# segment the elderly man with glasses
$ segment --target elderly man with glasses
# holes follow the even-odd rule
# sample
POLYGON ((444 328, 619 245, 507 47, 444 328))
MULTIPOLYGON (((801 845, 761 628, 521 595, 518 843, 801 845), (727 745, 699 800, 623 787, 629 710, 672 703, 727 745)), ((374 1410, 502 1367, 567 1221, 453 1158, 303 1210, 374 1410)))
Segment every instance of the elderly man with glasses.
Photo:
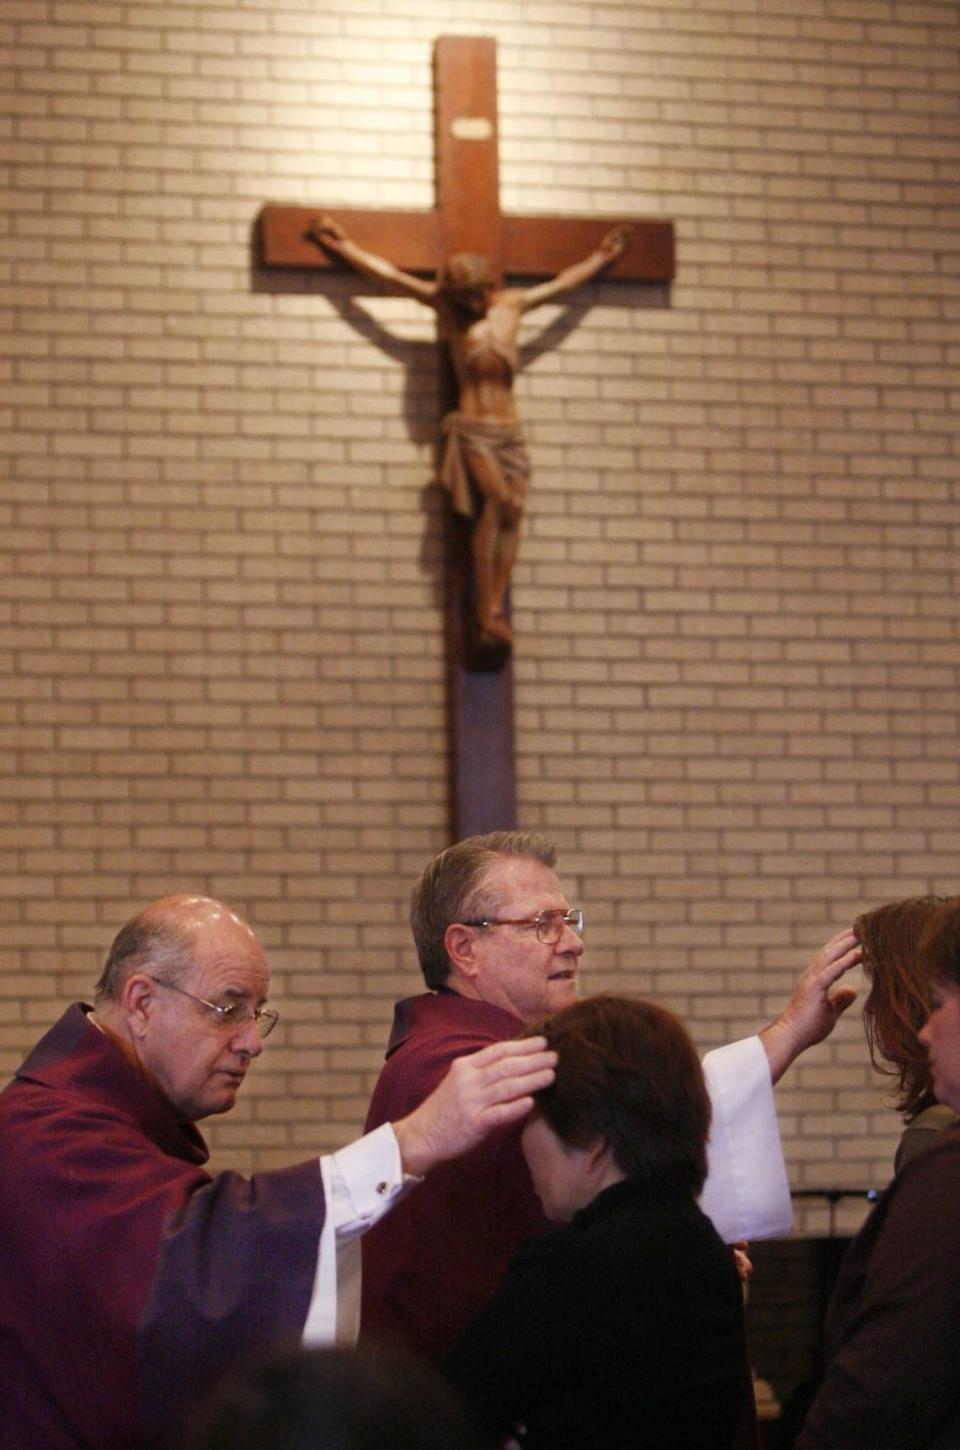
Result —
POLYGON ((229 1111, 278 1014, 265 1004, 270 971, 252 929, 223 904, 203 897, 177 896, 157 901, 128 923, 116 937, 96 989, 94 1007, 74 1004, 40 1041, 0 1097, 0 1396, 5 1450, 135 1450, 168 1437, 182 1412, 240 1354, 272 1344, 350 1339, 349 1306, 338 1294, 338 1272, 354 1241, 436 1163, 476 1145, 487 1131, 526 1114, 536 1090, 551 1080, 553 1054, 512 1042, 456 1067, 419 1108, 333 1155, 246 1179, 229 1172, 211 1178, 197 1120, 229 1111))
MULTIPOLYGON (((434 1087, 453 1061, 518 1033, 576 1000, 583 913, 568 903, 554 870, 556 851, 543 837, 519 831, 472 837, 443 851, 427 866, 411 897, 411 926, 428 992, 398 1003, 386 1058, 368 1111, 368 1130, 414 1108, 434 1087)), ((414 1204, 403 1205, 364 1239, 361 1335, 404 1344, 426 1358, 440 1359, 499 1285, 519 1241, 547 1227, 519 1150, 519 1133, 506 1128, 455 1163, 445 1163, 432 1175, 414 1204)), ((800 1051, 827 1036, 856 993, 835 983, 861 955, 853 933, 845 930, 828 942, 804 973, 783 1013, 759 1035, 707 1054, 704 1065, 713 1108, 708 1180, 700 1203, 728 1243, 784 1232, 791 1222, 789 1194, 771 1088, 800 1051)))

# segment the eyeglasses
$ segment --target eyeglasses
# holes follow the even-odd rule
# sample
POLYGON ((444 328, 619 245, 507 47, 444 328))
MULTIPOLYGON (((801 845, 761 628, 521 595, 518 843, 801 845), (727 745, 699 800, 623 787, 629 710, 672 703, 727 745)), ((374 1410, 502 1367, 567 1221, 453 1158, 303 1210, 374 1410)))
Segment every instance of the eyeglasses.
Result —
POLYGON ((265 1007, 252 1008, 241 1002, 234 1002, 223 1005, 214 1003, 186 991, 175 984, 150 976, 150 980, 156 984, 173 991, 205 1007, 215 1014, 218 1026, 232 1031, 241 1028, 251 1021, 255 1023, 261 1039, 265 1039, 273 1029, 279 1018, 278 1010, 265 1007))
POLYGON ((566 910, 555 910, 545 911, 532 918, 520 919, 486 919, 469 921, 462 924, 478 928, 488 928, 505 925, 534 928, 538 941, 546 945, 555 945, 559 942, 565 927, 569 926, 580 936, 583 931, 583 911, 579 908, 570 908, 566 910))

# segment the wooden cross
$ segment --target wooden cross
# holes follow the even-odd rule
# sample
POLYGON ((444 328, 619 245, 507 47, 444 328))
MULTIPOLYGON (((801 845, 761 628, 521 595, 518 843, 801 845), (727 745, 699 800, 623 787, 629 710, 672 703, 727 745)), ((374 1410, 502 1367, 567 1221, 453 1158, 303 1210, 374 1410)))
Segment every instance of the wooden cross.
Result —
MULTIPOLYGON (((609 228, 630 218, 582 218, 504 215, 499 206, 496 41, 492 38, 442 36, 434 44, 436 205, 431 211, 381 211, 266 204, 257 219, 262 267, 301 270, 329 269, 343 265, 309 238, 310 225, 327 209, 360 247, 385 256, 406 272, 434 275, 449 254, 468 251, 489 257, 497 276, 549 277, 593 251, 609 228)), ((476 668, 468 653, 464 603, 470 576, 468 537, 450 508, 447 547, 448 708, 450 728, 453 838, 516 825, 516 785, 513 740, 513 680, 510 659, 498 669, 476 668)), ((604 273, 604 278, 667 284, 674 276, 673 224, 659 220, 637 220, 625 253, 604 273)), ((455 388, 447 365, 443 384, 447 402, 454 406, 455 388)))

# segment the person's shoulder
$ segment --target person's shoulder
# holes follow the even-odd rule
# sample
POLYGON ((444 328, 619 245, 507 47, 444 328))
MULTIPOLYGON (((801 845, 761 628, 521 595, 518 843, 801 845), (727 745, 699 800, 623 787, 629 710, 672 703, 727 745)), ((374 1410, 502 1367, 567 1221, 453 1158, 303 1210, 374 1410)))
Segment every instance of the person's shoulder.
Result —
POLYGON ((947 1105, 934 1103, 908 1122, 899 1141, 894 1160, 895 1172, 899 1174, 909 1162, 938 1142, 942 1131, 958 1123, 957 1114, 947 1105))
POLYGON ((600 1289, 610 1302, 624 1303, 640 1295, 650 1297, 651 1302, 667 1303, 679 1296, 685 1299, 707 1296, 724 1306, 724 1313, 740 1303, 740 1288, 733 1253, 721 1241, 692 1198, 647 1193, 628 1183, 605 1191, 579 1214, 551 1245, 549 1237, 540 1250, 544 1257, 552 1251, 561 1254, 565 1273, 573 1279, 600 1289))
POLYGON ((441 1066, 445 1068, 458 1058, 476 1052, 489 1045, 504 1040, 512 1033, 495 1030, 488 1024, 471 1020, 468 1013, 466 1020, 460 1021, 455 1009, 432 1014, 425 1014, 414 1023, 389 1054, 381 1070, 381 1082, 409 1074, 415 1066, 426 1067, 441 1066))
POLYGON ((946 1162, 955 1162, 960 1164, 960 1119, 955 1118, 951 1121, 947 1122, 938 1130, 929 1132, 929 1143, 922 1153, 913 1161, 918 1163, 936 1159, 946 1162))
POLYGON ((720 1252, 725 1260, 732 1257, 710 1221, 690 1194, 652 1191, 628 1179, 605 1190, 574 1218, 573 1226, 585 1234, 620 1245, 629 1243, 634 1253, 662 1258, 664 1240, 711 1253, 720 1252))
POLYGON ((922 1201, 935 1212, 935 1205, 942 1205, 952 1223, 956 1220, 954 1205, 960 1205, 960 1121, 935 1133, 918 1135, 928 1139, 916 1154, 904 1161, 887 1189, 883 1199, 888 1213, 901 1211, 922 1201))
POLYGON ((452 990, 441 990, 405 1000, 397 1006, 391 1046, 397 1048, 415 1043, 422 1044, 436 1041, 459 1045, 464 1052, 515 1036, 523 1031, 523 1023, 504 1009, 490 1003, 466 997, 452 990))
POLYGON ((494 1043, 508 1039, 522 1030, 522 1025, 501 1009, 465 998, 453 992, 426 993, 398 1004, 397 1016, 389 1050, 374 1089, 366 1124, 368 1130, 385 1121, 412 1111, 438 1085, 454 1061, 494 1043))
POLYGON ((155 1140, 128 1104, 85 1091, 83 1087, 68 1082, 51 1086, 27 1080, 15 1082, 0 1111, 0 1121, 8 1180, 16 1180, 18 1196, 27 1184, 43 1184, 52 1201, 57 1187, 84 1182, 89 1199, 108 1191, 118 1175, 146 1171, 150 1177, 161 1163, 164 1180, 173 1172, 196 1173, 196 1166, 169 1153, 155 1140))

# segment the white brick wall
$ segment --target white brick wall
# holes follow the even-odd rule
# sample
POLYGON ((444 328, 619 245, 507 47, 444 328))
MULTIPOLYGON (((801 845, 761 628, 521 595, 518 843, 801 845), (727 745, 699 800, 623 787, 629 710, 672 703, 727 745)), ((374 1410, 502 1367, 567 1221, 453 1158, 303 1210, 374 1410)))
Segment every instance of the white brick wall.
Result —
MULTIPOLYGON (((897 894, 957 888, 957 545, 958 15, 955 4, 753 0, 433 6, 416 0, 145 4, 13 0, 3 20, 12 60, 4 135, 4 460, 0 493, 0 986, 6 1071, 72 995, 88 991, 112 932, 137 905, 165 891, 195 888, 224 896, 252 918, 273 957, 284 1020, 237 1113, 211 1129, 220 1161, 260 1167, 342 1140, 359 1126, 394 998, 418 984, 403 922, 407 891, 424 860, 446 840, 439 498, 428 486, 438 404, 431 320, 412 303, 363 294, 344 278, 265 278, 251 267, 251 226, 263 201, 425 207, 432 203, 431 42, 439 31, 498 36, 503 203, 508 210, 670 216, 677 222, 679 275, 670 300, 600 281, 572 304, 530 317, 518 394, 535 458, 530 516, 515 579, 517 745, 521 818, 558 839, 570 894, 588 906, 589 986, 654 991, 683 1011, 704 1046, 749 1029, 774 1011, 814 946, 859 909, 897 894)), ((795 1183, 880 1182, 897 1129, 868 1073, 856 1020, 788 1077, 779 1095, 795 1183)))

